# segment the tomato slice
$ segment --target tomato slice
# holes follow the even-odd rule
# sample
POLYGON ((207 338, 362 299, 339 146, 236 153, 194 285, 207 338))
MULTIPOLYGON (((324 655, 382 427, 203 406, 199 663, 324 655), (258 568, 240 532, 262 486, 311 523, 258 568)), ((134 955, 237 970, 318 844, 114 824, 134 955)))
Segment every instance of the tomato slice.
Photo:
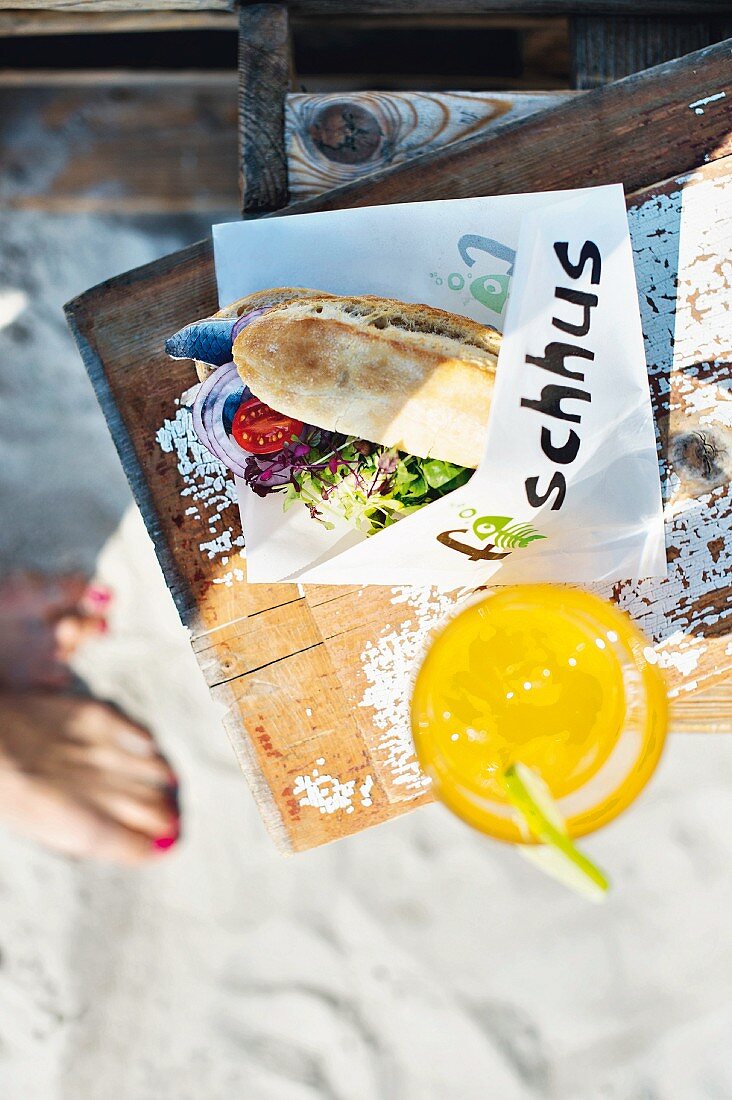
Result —
POLYGON ((233 418, 232 433, 237 443, 245 450, 254 454, 270 454, 280 451, 287 442, 302 431, 304 423, 275 411, 257 398, 253 397, 241 404, 233 418))

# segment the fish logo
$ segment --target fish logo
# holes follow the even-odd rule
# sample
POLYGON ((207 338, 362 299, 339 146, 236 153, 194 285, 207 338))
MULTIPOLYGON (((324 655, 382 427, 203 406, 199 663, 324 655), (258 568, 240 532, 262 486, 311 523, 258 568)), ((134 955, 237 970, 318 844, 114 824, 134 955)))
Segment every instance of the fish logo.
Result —
MULTIPOLYGON (((547 537, 536 531, 532 524, 524 522, 513 522, 512 517, 502 516, 481 516, 473 522, 473 532, 481 541, 492 537, 496 546, 510 549, 525 548, 530 542, 547 537)), ((466 518, 462 512, 461 517, 466 518)))
POLYGON ((458 515, 463 520, 473 519, 470 531, 468 527, 444 531, 437 535, 437 541, 443 545, 467 556, 472 560, 501 560, 515 550, 527 547, 530 543, 548 537, 538 532, 529 522, 514 521, 513 517, 493 515, 479 515, 476 508, 463 508, 458 515), (484 545, 476 546, 467 541, 455 538, 456 535, 466 535, 470 533, 484 545))
MULTIPOLYGON (((467 270, 463 273, 453 270, 446 278, 448 290, 459 293, 464 306, 468 306, 468 299, 464 295, 465 290, 477 302, 499 316, 503 313, 509 291, 516 255, 515 251, 497 240, 476 234, 465 234, 456 242, 460 259, 467 270), (475 253, 482 253, 491 259, 484 261, 492 267, 494 260, 506 265, 505 272, 495 271, 475 277, 473 269, 477 261, 475 253)), ((430 276, 437 286, 442 286, 445 280, 438 272, 430 272, 430 276)))
POLYGON ((494 312, 500 315, 503 311, 508 294, 510 280, 507 275, 495 274, 486 275, 474 280, 470 283, 470 292, 473 298, 494 312))

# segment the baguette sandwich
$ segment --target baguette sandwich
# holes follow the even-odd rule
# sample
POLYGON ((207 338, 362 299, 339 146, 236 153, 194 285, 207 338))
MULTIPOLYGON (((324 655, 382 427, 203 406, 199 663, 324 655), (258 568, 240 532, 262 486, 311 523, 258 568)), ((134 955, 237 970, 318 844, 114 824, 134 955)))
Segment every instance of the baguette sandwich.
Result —
MULTIPOLYGON (((342 517, 369 535, 465 483, 482 457, 501 337, 497 331, 466 318, 427 306, 370 296, 337 296, 303 288, 275 288, 240 300, 213 318, 187 327, 167 341, 168 354, 196 359, 199 378, 216 369, 242 397, 232 416, 230 398, 221 401, 224 429, 237 449, 235 470, 258 495, 283 492, 285 509, 300 500, 315 518, 329 526, 342 517), (199 356, 205 326, 216 323, 223 343, 210 364, 199 356)), ((212 374, 201 389, 213 387, 212 374)))

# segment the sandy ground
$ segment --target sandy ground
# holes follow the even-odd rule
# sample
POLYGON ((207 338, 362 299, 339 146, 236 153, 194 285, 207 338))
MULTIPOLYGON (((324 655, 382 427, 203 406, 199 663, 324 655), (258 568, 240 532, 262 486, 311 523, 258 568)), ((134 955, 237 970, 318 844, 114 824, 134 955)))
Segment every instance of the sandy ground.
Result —
POLYGON ((96 688, 152 727, 182 775, 185 834, 177 852, 135 872, 71 863, 0 832, 0 1095, 11 1100, 425 1100, 728 1100, 732 1093, 732 942, 728 927, 732 902, 732 740, 705 736, 673 737, 654 783, 634 809, 585 845, 618 883, 609 904, 596 908, 540 877, 511 851, 474 835, 436 806, 328 848, 286 860, 276 854, 259 819, 193 660, 60 310, 61 303, 90 284, 198 237, 205 229, 195 218, 135 220, 5 215, 0 236, 0 565, 92 568, 118 592, 111 636, 81 653, 77 670, 96 688))

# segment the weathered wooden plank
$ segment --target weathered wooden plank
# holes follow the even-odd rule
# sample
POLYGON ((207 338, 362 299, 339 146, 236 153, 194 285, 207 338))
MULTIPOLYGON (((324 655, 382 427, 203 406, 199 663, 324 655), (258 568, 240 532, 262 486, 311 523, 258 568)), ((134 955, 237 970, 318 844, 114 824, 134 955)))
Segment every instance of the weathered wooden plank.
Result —
POLYGON ((572 63, 571 86, 577 89, 594 88, 700 49, 724 36, 715 34, 710 20, 699 17, 653 17, 604 15, 575 15, 570 18, 570 48, 572 63))
MULTIPOLYGON (((292 12, 301 15, 326 15, 414 13, 418 15, 444 14, 509 13, 534 14, 615 13, 663 15, 667 13, 693 14, 728 13, 727 0, 518 0, 458 0, 428 0, 427 4, 416 0, 290 0, 289 6, 292 12)), ((173 9, 184 10, 232 10, 236 5, 235 0, 0 0, 0 8, 29 9, 48 9, 77 12, 92 11, 143 11, 173 9)), ((246 5, 251 0, 241 0, 246 5)))
POLYGON ((258 801, 267 825, 282 850, 300 851, 334 840, 390 819, 431 799, 428 793, 400 803, 388 799, 355 722, 355 716, 344 701, 326 649, 322 645, 308 653, 294 655, 262 671, 244 676, 214 689, 212 697, 226 707, 224 722, 238 757, 258 801))
MULTIPOLYGON (((291 19, 292 26, 296 29, 309 25, 317 28, 334 27, 350 27, 355 33, 374 28, 385 30, 409 27, 427 27, 439 30, 445 28, 503 28, 508 27, 524 30, 541 29, 552 23, 566 28, 567 23, 565 15, 549 15, 545 13, 532 13, 521 5, 517 5, 503 11, 493 12, 473 6, 465 12, 435 12, 422 5, 417 9, 406 11, 395 10, 376 14, 362 11, 360 4, 352 4, 339 13, 330 12, 326 15, 313 12, 295 12, 291 19)), ((292 13, 292 4, 287 6, 292 13)))
POLYGON ((680 696, 672 701, 670 716, 670 728, 672 732, 683 733, 732 733, 732 677, 689 696, 680 696))
POLYGON ((76 87, 93 88, 106 85, 127 89, 154 84, 169 87, 218 87, 225 90, 236 89, 237 75, 223 70, 145 70, 100 68, 79 70, 61 69, 0 69, 0 87, 14 88, 43 87, 76 87))
MULTIPOLYGON (((219 684, 267 667, 297 653, 302 653, 322 643, 323 637, 305 599, 300 598, 254 613, 250 612, 228 624, 195 640, 194 649, 198 662, 210 688, 219 684)), ((241 605, 237 610, 245 611, 241 605)))
MULTIPOLYGON (((237 140, 236 77, 215 75, 172 84, 149 78, 120 92, 118 83, 107 79, 92 88, 67 76, 61 88, 26 86, 22 95, 0 87, 0 147, 2 151, 0 201, 5 208, 86 213, 223 212, 236 209, 239 202, 237 140)), ((361 105, 371 113, 373 101, 387 101, 378 124, 383 130, 377 164, 386 156, 395 162, 419 152, 420 133, 426 141, 429 128, 410 125, 410 118, 432 110, 430 146, 446 142, 466 128, 489 126, 557 101, 556 94, 453 94, 447 95, 355 93, 347 97, 297 94, 288 97, 288 173, 293 191, 299 196, 343 182, 343 172, 373 170, 373 163, 344 165, 308 150, 302 128, 308 124, 323 125, 323 113, 335 104, 361 105), (441 129, 438 120, 443 109, 451 114, 441 129), (309 162, 305 165, 297 147, 302 147, 309 162)))
POLYGON ((285 135, 290 194, 293 199, 303 199, 360 179, 381 168, 392 166, 446 145, 557 105, 574 93, 412 92, 364 92, 346 94, 291 94, 286 98, 285 135))
POLYGON ((283 206, 288 202, 287 171, 284 137, 285 98, 290 85, 290 45, 287 7, 283 4, 256 4, 241 7, 239 35, 239 121, 242 207, 245 214, 263 213, 283 206))
POLYGON ((653 179, 665 179, 689 170, 699 163, 725 154, 732 146, 732 98, 730 56, 732 39, 589 92, 562 105, 488 133, 465 140, 395 167, 377 172, 356 183, 334 189, 325 195, 293 204, 286 213, 439 198, 511 193, 623 181, 628 192, 637 191, 653 179), (639 140, 638 119, 643 119, 643 140, 639 140), (706 104, 698 114, 693 105, 703 100, 706 104))
POLYGON ((56 9, 48 10, 49 5, 40 10, 18 10, 18 5, 12 2, 12 10, 3 10, 0 4, 0 36, 21 36, 110 33, 136 33, 156 31, 191 30, 237 30, 238 18, 234 12, 191 9, 187 11, 165 9, 133 12, 127 11, 63 11, 56 9))
POLYGON ((0 201, 5 209, 115 213, 125 212, 222 211, 238 209, 238 159, 236 149, 237 118, 234 75, 225 87, 218 81, 171 87, 157 82, 127 88, 122 95, 115 84, 101 84, 92 91, 88 87, 69 85, 59 89, 27 87, 22 94, 0 89, 0 201))
POLYGON ((661 664, 665 667, 672 697, 693 690, 718 675, 720 668, 732 668, 732 587, 728 571, 732 555, 732 435, 727 387, 732 346, 732 325, 728 308, 732 270, 729 260, 732 243, 732 157, 726 157, 687 175, 682 184, 674 180, 653 189, 652 196, 640 195, 629 203, 629 221, 640 299, 646 358, 659 438, 668 564, 668 579, 613 586, 612 596, 653 640, 661 664))
POLYGON ((0 9, 34 10, 38 9, 77 13, 116 12, 139 12, 172 10, 191 11, 233 11, 236 6, 236 0, 0 0, 0 9))

